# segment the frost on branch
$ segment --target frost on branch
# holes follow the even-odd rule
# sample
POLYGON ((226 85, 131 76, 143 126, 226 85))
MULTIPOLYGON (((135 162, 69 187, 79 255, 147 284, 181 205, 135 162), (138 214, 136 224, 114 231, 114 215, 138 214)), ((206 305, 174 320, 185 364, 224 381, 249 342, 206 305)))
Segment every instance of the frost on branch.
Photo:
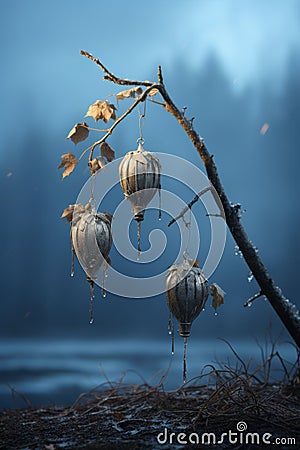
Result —
POLYGON ((61 156, 62 160, 58 168, 63 168, 65 169, 62 175, 62 177, 63 179, 71 174, 73 171, 78 162, 75 155, 74 155, 70 152, 66 153, 68 154, 64 154, 61 156))
POLYGON ((67 139, 71 139, 74 144, 76 144, 84 140, 88 137, 89 133, 88 126, 86 122, 81 122, 83 123, 78 123, 72 128, 67 137, 67 139))
POLYGON ((116 109, 115 105, 111 104, 106 100, 105 101, 97 100, 96 102, 89 106, 88 110, 85 116, 86 117, 93 117, 96 122, 100 119, 104 121, 106 123, 111 119, 116 120, 116 115, 115 113, 116 109))

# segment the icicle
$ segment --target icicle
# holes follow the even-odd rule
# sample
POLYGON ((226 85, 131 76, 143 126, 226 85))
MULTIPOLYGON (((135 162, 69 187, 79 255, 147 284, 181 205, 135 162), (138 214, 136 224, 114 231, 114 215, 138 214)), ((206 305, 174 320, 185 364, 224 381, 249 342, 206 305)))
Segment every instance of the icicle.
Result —
POLYGON ((72 278, 74 275, 74 263, 75 251, 73 247, 72 248, 72 256, 71 269, 71 273, 70 274, 72 278))
POLYGON ((141 247, 141 223, 142 222, 138 221, 138 229, 137 233, 138 241, 138 253, 137 257, 138 261, 140 259, 141 247))
POLYGON ((160 184, 158 189, 159 201, 159 214, 158 218, 160 221, 162 217, 161 206, 161 186, 160 184))
POLYGON ((105 262, 102 271, 102 297, 105 298, 106 296, 105 281, 106 276, 107 278, 107 272, 109 265, 106 260, 105 262))
POLYGON ((252 272, 250 270, 247 277, 249 283, 253 280, 254 276, 252 272))
POLYGON ((187 379, 187 366, 186 362, 187 358, 187 337, 184 337, 184 348, 183 365, 183 380, 184 384, 186 383, 187 379))
POLYGON ((171 353, 173 356, 174 352, 174 318, 171 312, 170 313, 168 325, 168 332, 170 336, 171 334, 171 353))
POLYGON ((88 281, 90 285, 90 310, 89 308, 90 315, 90 319, 89 323, 92 324, 94 320, 93 317, 93 309, 94 291, 94 284, 93 280, 89 279, 88 280, 88 281))

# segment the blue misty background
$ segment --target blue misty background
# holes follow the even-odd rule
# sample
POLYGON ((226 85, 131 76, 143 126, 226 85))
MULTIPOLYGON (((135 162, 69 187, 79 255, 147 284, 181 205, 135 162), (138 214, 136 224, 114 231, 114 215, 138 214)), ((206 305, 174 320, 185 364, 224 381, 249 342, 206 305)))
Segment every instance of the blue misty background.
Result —
MULTIPOLYGON (((83 272, 77 264, 75 279, 70 278, 70 247, 68 226, 60 218, 63 209, 75 200, 89 173, 84 161, 64 183, 57 168, 61 154, 70 150, 79 155, 86 143, 75 146, 64 138, 75 123, 82 121, 89 104, 121 89, 102 80, 102 74, 95 64, 78 54, 82 48, 99 57, 114 73, 126 78, 155 80, 158 63, 163 66, 164 78, 171 96, 179 107, 188 106, 187 115, 195 118, 194 124, 215 157, 225 189, 232 202, 239 202, 246 211, 243 215, 243 223, 270 272, 287 297, 297 302, 299 257, 299 194, 300 44, 300 4, 295 1, 198 1, 152 2, 149 8, 137 1, 108 3, 92 1, 85 7, 79 1, 47 2, 13 0, 1 3, 1 154, 0 176, 1 202, 1 297, 0 310, 1 406, 14 406, 7 383, 24 393, 34 402, 72 401, 77 394, 102 382, 104 378, 99 368, 99 362, 111 378, 116 379, 124 370, 132 368, 145 377, 168 367, 170 346, 167 331, 168 312, 163 294, 153 299, 131 300, 110 295, 95 304, 95 322, 90 327, 88 317, 88 289, 83 272), (266 122, 270 127, 264 135, 259 132, 266 122)), ((217 282, 227 293, 224 304, 216 317, 210 305, 194 324, 190 349, 190 376, 197 376, 204 363, 212 361, 218 355, 227 356, 229 351, 219 337, 230 339, 246 358, 257 354, 256 338, 262 343, 269 330, 283 341, 290 340, 268 303, 261 299, 251 308, 244 309, 243 303, 257 291, 256 283, 247 281, 248 270, 243 260, 234 255, 234 243, 228 234, 224 256, 211 281, 217 282)), ((156 105, 148 105, 144 133, 147 149, 179 155, 202 167, 198 155, 174 119, 156 105)), ((138 112, 120 125, 109 141, 119 157, 135 147, 138 134, 138 112)), ((167 229, 165 220, 160 224, 154 219, 144 225, 143 245, 147 247, 147 233, 159 225, 165 231, 172 247, 177 245, 178 231, 167 229)), ((169 379, 171 388, 179 384, 181 375, 181 343, 178 337, 177 350, 169 379)), ((193 210, 205 233, 207 228, 205 214, 199 202, 193 210)), ((119 187, 113 194, 114 201, 123 195, 119 187)), ((286 347, 286 359, 293 357, 286 347)))

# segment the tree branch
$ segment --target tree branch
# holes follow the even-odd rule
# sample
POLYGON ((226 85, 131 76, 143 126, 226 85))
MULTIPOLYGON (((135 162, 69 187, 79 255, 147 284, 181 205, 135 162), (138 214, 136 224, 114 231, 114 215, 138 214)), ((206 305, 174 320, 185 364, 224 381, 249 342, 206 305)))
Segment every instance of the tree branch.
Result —
POLYGON ((244 305, 244 307, 246 307, 251 306, 254 301, 259 298, 263 296, 264 294, 260 291, 249 299, 247 301, 244 305))
POLYGON ((132 85, 149 87, 150 86, 154 84, 156 84, 149 81, 136 81, 124 79, 117 77, 111 72, 102 64, 100 60, 94 57, 89 53, 85 51, 81 50, 80 54, 86 57, 96 63, 102 70, 105 74, 103 78, 116 84, 121 85, 132 86, 132 85))
POLYGON ((184 215, 199 199, 203 194, 211 190, 211 189, 210 185, 202 190, 197 194, 196 195, 181 212, 181 213, 174 218, 169 222, 168 227, 172 225, 174 223, 179 219, 184 216, 184 215))
POLYGON ((154 87, 158 89, 165 102, 165 107, 168 112, 173 115, 179 124, 184 130, 190 139, 199 155, 205 167, 209 180, 214 187, 221 201, 225 214, 226 223, 247 264, 256 280, 261 290, 268 299, 277 314, 294 340, 298 347, 300 347, 300 318, 299 313, 295 305, 285 298, 280 289, 275 283, 269 274, 258 254, 257 250, 250 240, 243 226, 240 221, 240 215, 239 211, 235 206, 231 204, 227 197, 219 176, 213 157, 206 148, 204 141, 196 132, 193 127, 193 123, 185 118, 183 113, 176 107, 169 95, 163 83, 162 69, 159 67, 158 72, 158 84, 153 83, 146 81, 136 81, 118 78, 114 75, 97 59, 88 53, 81 51, 82 54, 95 62, 106 74, 104 78, 117 84, 124 85, 141 85, 149 88, 133 104, 114 124, 105 136, 95 144, 95 146, 104 141, 121 120, 122 120, 142 101, 141 98, 145 99, 149 91, 154 87))

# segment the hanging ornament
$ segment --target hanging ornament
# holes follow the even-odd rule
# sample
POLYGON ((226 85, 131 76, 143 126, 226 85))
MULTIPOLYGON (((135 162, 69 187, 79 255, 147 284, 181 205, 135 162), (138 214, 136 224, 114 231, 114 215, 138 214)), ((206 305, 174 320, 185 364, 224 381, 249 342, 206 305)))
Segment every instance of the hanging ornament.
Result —
POLYGON ((182 264, 173 264, 168 270, 166 285, 166 291, 167 303, 171 314, 175 316, 179 323, 179 333, 184 339, 184 353, 183 374, 184 384, 186 381, 186 359, 187 339, 190 335, 192 323, 202 310, 203 309, 208 296, 208 292, 207 281, 203 273, 199 267, 197 261, 194 261, 192 268, 189 260, 186 259, 182 264))
MULTIPOLYGON (((93 323, 93 310, 92 306, 94 297, 94 283, 97 278, 97 273, 105 260, 105 265, 109 264, 110 260, 108 255, 112 244, 111 223, 113 216, 105 212, 98 214, 89 202, 85 207, 79 204, 69 206, 64 212, 62 216, 66 218, 71 224, 71 238, 73 255, 71 276, 74 276, 74 255, 76 254, 77 258, 81 264, 86 274, 87 280, 89 282, 91 291, 90 300, 90 323, 93 323)), ((104 284, 101 291, 105 293, 104 284)))
POLYGON ((144 139, 140 138, 137 150, 128 152, 124 157, 119 166, 120 183, 124 193, 125 198, 129 200, 131 204, 134 217, 138 224, 138 254, 141 250, 140 243, 140 224, 144 219, 145 208, 154 196, 157 190, 160 190, 160 172, 161 168, 159 160, 156 156, 143 148, 144 139))

